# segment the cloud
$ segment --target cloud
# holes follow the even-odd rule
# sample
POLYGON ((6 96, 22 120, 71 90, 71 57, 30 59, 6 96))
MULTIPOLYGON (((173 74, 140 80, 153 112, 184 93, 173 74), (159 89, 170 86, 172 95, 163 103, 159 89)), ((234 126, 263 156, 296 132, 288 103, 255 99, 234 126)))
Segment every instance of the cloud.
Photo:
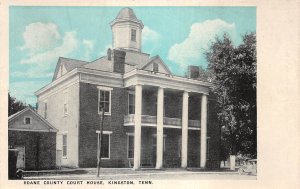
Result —
POLYGON ((56 47, 47 51, 41 53, 31 54, 28 58, 21 60, 20 64, 38 64, 36 65, 43 64, 43 66, 44 66, 50 62, 56 60, 60 56, 66 56, 78 48, 78 40, 76 37, 76 32, 72 31, 73 32, 66 32, 63 38, 61 46, 56 47))
POLYGON ((83 41, 82 43, 85 49, 84 57, 82 57, 86 60, 90 60, 92 51, 93 51, 94 47, 94 41, 88 40, 83 40, 83 41))
POLYGON ((32 53, 44 51, 52 48, 58 45, 59 41, 61 40, 61 36, 57 29, 56 25, 52 23, 47 23, 35 22, 37 23, 32 23, 28 25, 25 27, 25 31, 23 34, 23 38, 25 43, 21 48, 21 50, 25 50, 27 49, 32 53))
MULTIPOLYGON (((11 75, 15 77, 38 78, 50 78, 53 74, 53 68, 57 61, 60 56, 64 57, 68 57, 72 53, 79 49, 79 44, 80 42, 76 35, 76 31, 70 31, 63 34, 59 33, 58 28, 54 23, 42 23, 38 22, 36 23, 32 23, 26 26, 25 31, 23 34, 24 45, 21 48, 22 51, 29 50, 28 52, 24 52, 24 58, 20 60, 20 64, 27 65, 26 70, 21 72, 17 71, 11 73, 11 75)), ((87 44, 89 49, 92 47, 88 40, 84 43, 87 44)))
POLYGON ((151 29, 147 26, 144 26, 142 33, 142 37, 143 43, 149 43, 149 42, 158 40, 160 37, 159 33, 158 33, 155 31, 151 29))
POLYGON ((220 19, 216 19, 214 20, 207 20, 203 22, 195 23, 191 26, 189 35, 185 40, 180 43, 174 44, 169 50, 168 55, 168 59, 176 63, 182 68, 186 68, 188 65, 195 64, 197 65, 204 64, 205 58, 203 54, 208 47, 210 42, 214 40, 216 36, 223 35, 224 32, 231 34, 235 32, 235 27, 234 23, 228 23, 220 19))
POLYGON ((144 26, 142 33, 142 46, 145 50, 146 51, 151 53, 153 51, 158 48, 159 48, 159 41, 161 37, 159 33, 154 30, 153 30, 147 26, 144 26))

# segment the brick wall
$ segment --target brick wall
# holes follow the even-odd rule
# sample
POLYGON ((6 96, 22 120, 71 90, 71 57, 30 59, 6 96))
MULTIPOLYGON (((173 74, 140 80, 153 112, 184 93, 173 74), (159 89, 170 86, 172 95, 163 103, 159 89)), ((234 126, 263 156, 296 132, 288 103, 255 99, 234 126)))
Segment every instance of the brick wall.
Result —
POLYGON ((9 131, 8 134, 9 141, 9 145, 13 147, 18 146, 25 146, 25 170, 33 170, 56 169, 56 133, 52 132, 40 132, 18 131, 9 131))
MULTIPOLYGON (((80 86, 80 116, 79 139, 79 167, 96 167, 97 163, 97 137, 96 130, 99 130, 100 126, 100 117, 98 114, 98 90, 96 85, 81 83, 80 86)), ((127 154, 127 137, 126 133, 128 130, 123 126, 124 122, 124 117, 127 107, 127 90, 120 88, 113 88, 111 96, 111 115, 105 115, 103 131, 112 131, 112 134, 110 136, 110 159, 102 159, 101 165, 104 167, 123 167, 128 165, 127 154)))
MULTIPOLYGON (((97 137, 96 130, 99 130, 100 122, 100 118, 98 114, 98 91, 97 86, 90 84, 80 83, 80 116, 79 139, 79 167, 96 167, 97 163, 97 137)), ((102 167, 128 167, 129 165, 127 155, 127 132, 134 133, 134 127, 123 127, 124 116, 127 112, 127 105, 128 101, 127 90, 120 88, 113 88, 111 96, 111 116, 105 116, 104 123, 104 131, 112 131, 110 142, 110 159, 103 159, 101 163, 102 167)), ((216 121, 216 113, 214 107, 214 101, 209 100, 208 133, 208 137, 210 137, 209 150, 210 154, 208 164, 210 167, 218 165, 219 158, 220 130, 216 121)), ((165 143, 166 147, 164 154, 164 167, 180 167, 181 161, 178 155, 178 144, 179 136, 181 136, 181 129, 171 129, 165 128, 163 133, 167 135, 165 143)), ((188 151, 188 167, 199 167, 200 157, 200 131, 196 130, 189 130, 188 151)), ((141 146, 142 150, 141 159, 141 163, 146 165, 153 163, 152 150, 153 134, 157 134, 155 128, 142 127, 142 142, 141 146)), ((192 108, 195 108, 194 113, 191 117, 200 119, 200 98, 191 98, 190 107, 190 112, 194 112, 192 108)), ((143 98, 145 102, 143 108, 143 112, 155 115, 154 114, 154 108, 145 109, 147 103, 151 102, 153 106, 152 96, 154 95, 150 92, 143 92, 143 98)), ((180 98, 175 96, 174 98, 180 98)))

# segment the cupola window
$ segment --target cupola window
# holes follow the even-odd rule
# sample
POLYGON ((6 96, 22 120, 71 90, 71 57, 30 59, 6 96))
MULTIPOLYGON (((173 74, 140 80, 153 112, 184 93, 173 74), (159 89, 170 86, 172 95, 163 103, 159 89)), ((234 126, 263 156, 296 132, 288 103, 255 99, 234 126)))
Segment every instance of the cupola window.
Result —
POLYGON ((131 29, 131 41, 136 41, 136 30, 135 29, 131 29))

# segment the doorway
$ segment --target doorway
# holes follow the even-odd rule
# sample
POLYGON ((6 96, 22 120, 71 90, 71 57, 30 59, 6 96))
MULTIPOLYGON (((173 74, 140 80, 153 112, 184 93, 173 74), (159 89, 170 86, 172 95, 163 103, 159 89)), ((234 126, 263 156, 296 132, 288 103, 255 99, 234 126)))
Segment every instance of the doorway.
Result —
POLYGON ((14 147, 18 150, 17 167, 17 169, 25 169, 25 146, 18 146, 14 147))
MULTIPOLYGON (((152 135, 152 166, 156 167, 157 150, 157 141, 156 134, 154 135, 152 135)), ((163 140, 163 163, 164 165, 164 161, 165 145, 166 135, 164 135, 163 140)))

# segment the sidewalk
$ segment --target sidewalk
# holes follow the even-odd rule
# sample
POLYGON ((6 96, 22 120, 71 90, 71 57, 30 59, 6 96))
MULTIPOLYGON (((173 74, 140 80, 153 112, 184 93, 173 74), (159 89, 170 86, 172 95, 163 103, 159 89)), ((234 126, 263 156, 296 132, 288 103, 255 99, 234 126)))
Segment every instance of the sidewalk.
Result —
POLYGON ((33 171, 24 171, 24 179, 105 179, 103 180, 111 179, 138 179, 142 177, 151 177, 158 178, 167 176, 168 177, 176 176, 181 175, 196 175, 194 174, 201 175, 208 175, 212 174, 216 175, 236 175, 239 173, 236 171, 231 171, 222 169, 218 170, 205 170, 198 168, 180 169, 182 168, 168 168, 160 170, 149 168, 144 168, 140 170, 136 171, 129 168, 100 168, 100 178, 95 177, 97 170, 96 168, 77 168, 75 169, 49 170, 33 171))

